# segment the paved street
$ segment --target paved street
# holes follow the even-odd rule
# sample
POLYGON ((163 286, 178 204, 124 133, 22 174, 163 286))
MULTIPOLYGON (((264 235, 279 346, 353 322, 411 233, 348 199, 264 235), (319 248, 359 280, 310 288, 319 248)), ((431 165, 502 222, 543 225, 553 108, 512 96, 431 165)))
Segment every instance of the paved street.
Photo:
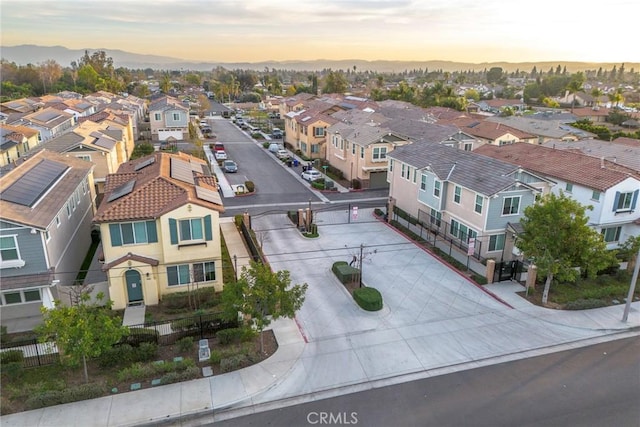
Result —
POLYGON ((640 358, 640 341, 633 338, 608 342, 592 346, 415 381, 350 394, 228 419, 236 413, 231 412, 217 416, 213 425, 223 427, 265 426, 282 427, 320 424, 321 420, 335 420, 336 425, 354 424, 371 427, 404 426, 475 427, 488 426, 561 426, 568 427, 605 426, 636 427, 640 422, 640 358))

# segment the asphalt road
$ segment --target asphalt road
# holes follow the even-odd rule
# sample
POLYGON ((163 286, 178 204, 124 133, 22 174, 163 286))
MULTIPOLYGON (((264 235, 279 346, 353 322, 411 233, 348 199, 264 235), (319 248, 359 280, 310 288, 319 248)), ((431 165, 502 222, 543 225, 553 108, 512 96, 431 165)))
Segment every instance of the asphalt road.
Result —
POLYGON ((472 370, 342 396, 235 418, 232 411, 219 413, 213 420, 216 427, 344 425, 379 426, 493 426, 605 426, 634 427, 640 425, 640 340, 636 337, 472 370))

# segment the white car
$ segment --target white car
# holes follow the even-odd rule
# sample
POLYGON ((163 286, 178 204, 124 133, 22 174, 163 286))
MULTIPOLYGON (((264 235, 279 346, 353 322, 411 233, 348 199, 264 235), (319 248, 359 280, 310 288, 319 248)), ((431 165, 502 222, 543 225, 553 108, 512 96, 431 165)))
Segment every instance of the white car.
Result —
POLYGON ((283 160, 291 157, 288 151, 283 149, 281 149, 277 151, 276 155, 279 159, 283 160))
POLYGON ((321 178, 322 178, 322 174, 321 174, 316 170, 311 169, 313 170, 307 170, 301 173, 301 178, 310 182, 315 181, 321 178))
POLYGON ((216 150, 214 153, 216 161, 217 160, 226 160, 227 158, 226 152, 222 150, 216 150))

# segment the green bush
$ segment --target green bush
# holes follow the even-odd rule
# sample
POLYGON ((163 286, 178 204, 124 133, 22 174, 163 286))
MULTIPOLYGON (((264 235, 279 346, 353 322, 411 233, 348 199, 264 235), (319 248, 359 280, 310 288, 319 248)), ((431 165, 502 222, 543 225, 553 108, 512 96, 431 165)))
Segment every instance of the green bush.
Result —
POLYGON ((176 343, 176 344, 180 352, 188 352, 192 350, 194 346, 194 341, 193 337, 189 336, 179 339, 176 343))
POLYGON ((310 226, 309 231, 303 233, 304 236, 310 238, 314 238, 319 236, 318 231, 317 224, 313 223, 310 226))
POLYGON ((134 348, 134 361, 148 361, 153 360, 157 357, 158 351, 158 345, 154 343, 148 342, 140 343, 140 347, 134 348))
POLYGON ((24 370, 23 362, 9 362, 2 364, 2 376, 12 381, 17 381, 23 376, 24 370))
POLYGON ((564 308, 567 310, 580 310, 604 307, 608 305, 606 301, 598 299, 577 299, 579 300, 572 301, 567 303, 564 308))
POLYGON ((353 293, 353 297, 354 299, 362 309, 369 311, 377 311, 382 309, 383 305, 382 297, 380 293, 377 289, 371 287, 357 288, 353 293))
POLYGON ((271 142, 269 141, 264 141, 262 145, 264 149, 268 149, 271 142))
POLYGON ((170 294, 163 296, 162 305, 168 311, 187 311, 192 312, 192 303, 194 299, 198 302, 200 307, 205 308, 210 307, 214 307, 219 304, 220 299, 220 295, 215 292, 215 289, 211 288, 202 288, 195 291, 187 292, 187 291, 170 294))
POLYGON ((347 283, 354 282, 358 276, 359 270, 351 266, 346 262, 342 261, 337 261, 332 266, 332 271, 340 281, 343 284, 347 283))
POLYGON ((239 354, 224 358, 220 362, 220 370, 223 372, 228 372, 236 370, 243 366, 243 364, 247 362, 247 358, 245 354, 239 354))
POLYGON ((248 192, 254 192, 255 190, 255 185, 253 181, 245 181, 245 186, 248 192))
POLYGON ((7 327, 3 325, 1 326, 0 327, 0 344, 2 344, 10 342, 10 339, 8 335, 7 328, 7 327))
POLYGON ((241 225, 244 219, 242 214, 238 214, 234 216, 234 222, 237 228, 241 227, 241 225))
POLYGON ((477 283, 481 285, 485 285, 489 282, 488 281, 486 277, 473 273, 475 274, 472 274, 472 279, 477 283))
POLYGON ((62 390, 54 390, 44 391, 33 395, 28 398, 25 403, 27 409, 31 410, 56 405, 85 400, 97 398, 105 394, 106 388, 104 384, 99 384, 91 383, 74 387, 66 388, 62 390))
POLYGON ((120 344, 112 347, 104 351, 100 356, 97 361, 99 366, 104 368, 107 367, 111 367, 121 365, 125 365, 133 361, 133 347, 128 344, 120 344))
POLYGON ((230 344, 232 342, 236 342, 240 341, 240 337, 242 336, 242 328, 230 328, 224 330, 218 331, 216 334, 219 344, 224 345, 230 344))
POLYGON ((16 362, 22 363, 24 359, 24 354, 22 350, 19 350, 9 350, 0 352, 0 364, 3 365, 16 362))
POLYGON ((149 328, 131 328, 129 334, 121 339, 118 344, 127 344, 133 346, 138 346, 145 342, 157 344, 159 340, 159 333, 157 330, 149 328))
POLYGON ((380 217, 384 216, 384 212, 381 209, 377 208, 375 209, 374 210, 374 214, 379 217, 380 217))
POLYGON ((213 364, 219 364, 222 358, 222 352, 218 350, 211 350, 210 355, 209 361, 213 364))
POLYGON ((170 372, 165 374, 160 378, 160 382, 162 385, 174 383, 196 379, 200 377, 200 369, 196 366, 191 366, 182 371, 178 372, 170 372))

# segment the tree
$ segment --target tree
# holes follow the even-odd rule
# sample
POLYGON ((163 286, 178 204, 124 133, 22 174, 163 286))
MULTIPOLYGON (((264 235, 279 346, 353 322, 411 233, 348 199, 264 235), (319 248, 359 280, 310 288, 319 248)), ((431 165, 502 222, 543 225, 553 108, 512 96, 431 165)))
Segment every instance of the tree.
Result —
POLYGON ((343 74, 338 72, 330 71, 328 75, 324 79, 323 93, 343 93, 347 91, 348 85, 346 78, 343 74))
POLYGON ((486 75, 487 83, 491 84, 494 83, 500 83, 503 79, 504 78, 503 69, 500 67, 492 67, 487 73, 486 75))
POLYGON ((47 93, 47 86, 51 90, 53 83, 59 79, 62 75, 62 67, 54 60, 50 59, 45 61, 39 65, 39 70, 43 84, 44 92, 47 93))
POLYGON ((97 296, 97 302, 90 303, 90 295, 86 293, 81 297, 79 305, 64 306, 60 301, 55 301, 54 309, 41 308, 45 322, 36 329, 42 343, 53 338, 60 352, 62 360, 67 362, 71 366, 78 366, 81 360, 83 362, 85 382, 88 382, 87 358, 99 356, 122 338, 128 334, 128 327, 122 326, 120 318, 110 315, 112 302, 108 301, 104 307, 97 304, 105 297, 101 292, 97 296))
POLYGON ((571 106, 571 112, 573 113, 575 102, 575 96, 577 92, 583 91, 583 84, 585 80, 585 76, 582 72, 578 72, 572 76, 570 81, 567 86, 569 93, 573 95, 571 106))
POLYGON ((154 152, 155 149, 152 143, 137 143, 134 147, 134 148, 130 157, 130 161, 131 160, 146 156, 154 152))
POLYGON ((585 212, 593 207, 585 207, 575 200, 562 195, 549 194, 533 205, 527 207, 524 211, 524 216, 520 222, 524 231, 518 236, 517 247, 529 258, 535 262, 541 275, 546 277, 542 300, 543 305, 547 303, 550 287, 554 279, 564 282, 575 282, 582 272, 592 277, 599 271, 615 263, 615 253, 607 251, 602 235, 587 225, 589 219, 585 212))
MULTIPOLYGON (((243 314, 251 326, 255 328, 261 333, 272 321, 281 317, 292 318, 302 306, 308 286, 306 283, 290 286, 291 281, 289 271, 284 270, 272 272, 269 266, 252 260, 249 267, 243 267, 240 277, 237 282, 225 284, 222 295, 222 301, 225 318, 232 320, 237 319, 238 313, 243 314)), ((261 351, 264 351, 263 344, 261 337, 261 351)))
POLYGON ((172 88, 172 84, 170 75, 166 73, 162 76, 159 85, 160 90, 165 94, 168 94, 170 89, 172 88))

